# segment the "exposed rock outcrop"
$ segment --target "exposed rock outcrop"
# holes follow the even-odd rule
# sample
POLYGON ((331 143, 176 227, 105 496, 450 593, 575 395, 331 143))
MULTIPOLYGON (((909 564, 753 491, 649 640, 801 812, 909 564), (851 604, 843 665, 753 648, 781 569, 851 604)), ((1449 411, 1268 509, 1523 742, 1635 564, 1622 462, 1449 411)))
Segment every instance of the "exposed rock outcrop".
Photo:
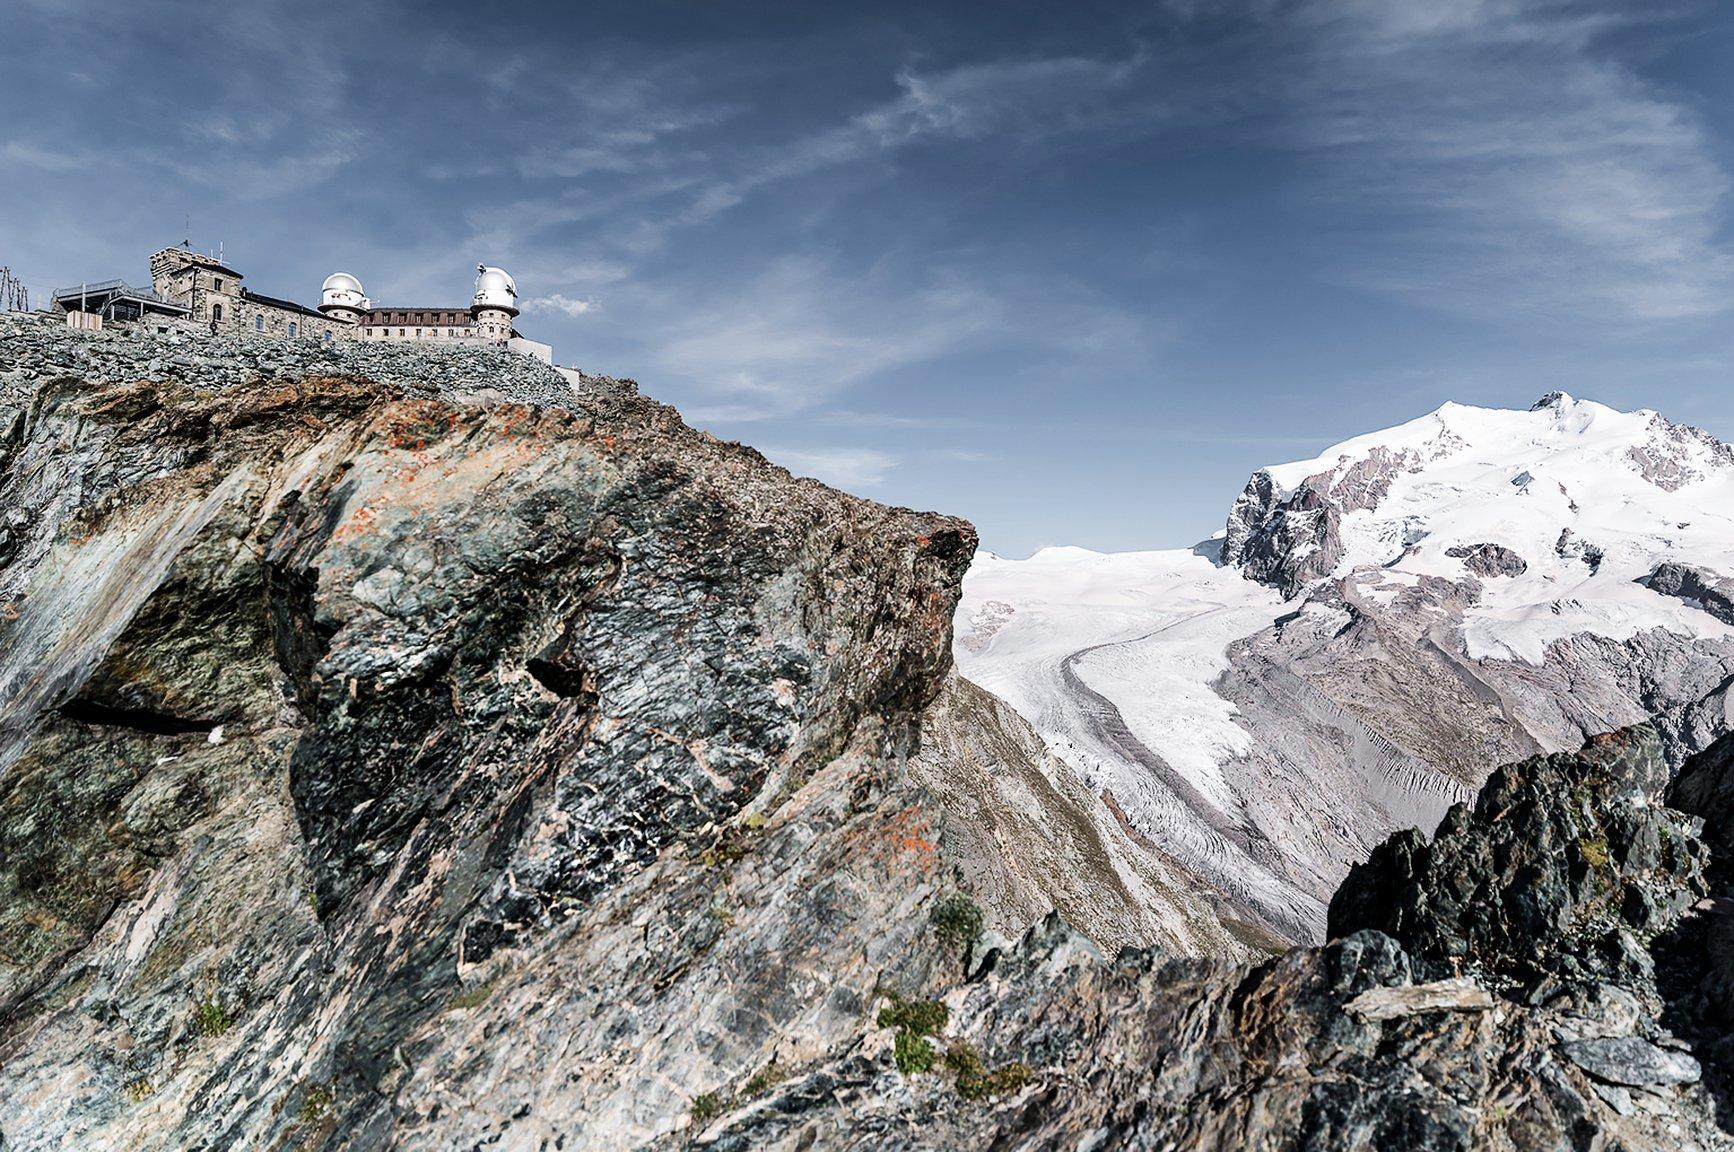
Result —
POLYGON ((1724 623, 1734 624, 1734 580, 1702 568, 1672 562, 1659 565, 1641 582, 1658 593, 1692 602, 1724 623))
MULTIPOLYGON (((693 1144, 718 1149, 1010 1147, 1472 1150, 1730 1148, 1711 1036, 1716 1022, 1684 1014, 1678 989, 1713 972, 1703 956, 1680 946, 1712 916, 1690 909, 1707 883, 1697 818, 1659 806, 1661 752, 1655 734, 1640 728, 1595 741, 1580 755, 1544 756, 1497 770, 1473 809, 1456 808, 1435 843, 1404 837, 1344 885, 1332 923, 1385 922, 1398 936, 1364 926, 1323 948, 1297 950, 1248 970, 1130 951, 1111 962, 1076 944, 1057 919, 1037 926, 980 981, 949 991, 934 1043, 947 1049, 931 1072, 901 1076, 870 1032, 859 1047, 712 1124, 693 1144), (1002 1078, 1003 1092, 984 1100, 949 1064, 1025 1070, 1002 1078)), ((1729 811, 1734 739, 1723 740, 1703 791, 1729 811)))
MULTIPOLYGON (((1494 1149, 1729 1147, 1712 1104, 1722 1082, 1717 918, 1682 910, 1700 888, 1724 897, 1689 819, 1654 805, 1667 744, 1643 731, 1503 771, 1433 844, 1405 838, 1341 899, 1351 936, 1248 966, 1179 949, 1257 956, 1275 941, 1234 916, 1233 900, 1141 842, 1119 799, 1052 755, 998 701, 949 674, 949 622, 975 538, 964 522, 856 501, 684 427, 672 411, 607 382, 545 402, 502 394, 488 352, 453 354, 450 380, 423 388, 347 374, 215 380, 127 374, 124 345, 106 382, 16 368, 0 328, 0 506, 15 511, 0 586, 0 1132, 11 1149, 863 1148, 1494 1149)), ((1689 764, 1677 790, 1724 837, 1730 743, 1689 764)), ((43 364, 77 359, 79 335, 63 335, 43 364)), ((1309 714, 1358 732, 1315 698, 1309 714)))
MULTIPOLYGON (((699 434, 627 387, 568 388, 550 371, 534 386, 563 389, 560 406, 502 400, 497 353, 447 354, 456 380, 409 387, 351 376, 266 378, 241 387, 204 377, 100 384, 32 369, 37 329, 12 344, 0 330, 1 506, 25 513, 0 579, 0 1125, 8 1149, 105 1148, 465 1146, 488 1139, 621 1148, 677 1125, 705 1086, 853 1030, 885 960, 926 931, 919 910, 939 885, 936 814, 915 806, 898 768, 949 665, 949 618, 975 538, 962 521, 877 506, 789 476, 751 451, 699 434)), ((121 364, 149 368, 163 342, 115 337, 88 345, 121 364)), ((85 337, 62 333, 43 366, 81 360, 85 337)))
POLYGON ((1484 577, 1514 576, 1521 575, 1527 570, 1528 566, 1521 556, 1509 548, 1489 542, 1483 542, 1470 545, 1458 545, 1447 548, 1445 554, 1449 557, 1463 560, 1465 567, 1473 574, 1484 577))

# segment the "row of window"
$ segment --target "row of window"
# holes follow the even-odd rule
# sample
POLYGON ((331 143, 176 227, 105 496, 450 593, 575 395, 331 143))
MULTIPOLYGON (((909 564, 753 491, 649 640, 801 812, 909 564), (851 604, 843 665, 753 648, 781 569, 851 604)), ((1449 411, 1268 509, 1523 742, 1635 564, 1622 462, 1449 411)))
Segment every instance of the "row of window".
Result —
MULTIPOLYGON (((473 331, 461 329, 444 329, 435 328, 425 330, 427 335, 437 338, 443 336, 447 338, 466 338, 473 335, 473 331)), ((390 338, 393 330, 388 327, 367 327, 365 331, 367 336, 377 335, 383 338, 390 338)), ((400 327, 395 330, 398 338, 408 338, 408 329, 400 327)), ((424 328, 415 328, 414 338, 424 338, 424 328)))

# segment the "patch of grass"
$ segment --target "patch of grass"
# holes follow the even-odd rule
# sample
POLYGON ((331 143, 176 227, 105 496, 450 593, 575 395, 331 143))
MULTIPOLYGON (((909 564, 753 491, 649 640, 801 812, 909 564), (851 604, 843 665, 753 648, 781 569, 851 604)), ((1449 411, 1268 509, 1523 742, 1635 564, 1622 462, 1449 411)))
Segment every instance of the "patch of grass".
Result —
POLYGON ((985 1066, 978 1049, 966 1041, 959 1040, 950 1046, 944 1056, 945 1067, 953 1074, 955 1088, 960 1096, 968 1100, 981 1100, 1018 1091, 1029 1083, 1034 1074, 1028 1066, 1020 1062, 1009 1063, 991 1071, 985 1066))
POLYGON ((894 1038, 894 1061, 899 1071, 906 1076, 931 1071, 937 1059, 938 1052, 927 1038, 905 1031, 898 1031, 894 1038))
POLYGON ((711 905, 708 912, 711 918, 724 927, 731 925, 734 921, 735 915, 733 911, 725 905, 720 903, 711 905))
POLYGON ((789 1078, 789 1071, 773 1060, 747 1080, 741 1093, 744 1098, 751 1099, 766 1093, 789 1078))
POLYGON ((233 1018, 214 995, 211 999, 198 1003, 194 1010, 194 1023, 197 1031, 201 1037, 212 1038, 221 1036, 229 1030, 233 1023, 233 1018))
POLYGON ((724 1101, 716 1092, 705 1092, 693 1098, 690 1108, 691 1117, 695 1126, 706 1124, 722 1114, 727 1109, 724 1101))
POLYGON ((699 859, 705 867, 717 867, 739 861, 750 853, 758 839, 764 823, 762 817, 756 824, 749 822, 724 828, 713 843, 700 854, 699 859))
POLYGON ((316 1083, 309 1088, 303 1098, 299 1114, 299 1118, 302 1123, 314 1123, 326 1115, 334 1102, 334 1097, 329 1087, 316 1083))
POLYGON ((140 1103, 154 1093, 154 1085, 147 1079, 142 1076, 127 1083, 123 1088, 123 1092, 132 1103, 140 1103))
POLYGON ((972 944, 981 936, 985 921, 982 909, 970 898, 960 893, 954 893, 935 902, 930 913, 930 921, 941 944, 946 947, 962 951, 972 944))
POLYGON ((454 997, 448 1002, 447 1010, 472 1009, 485 1002, 491 993, 495 981, 490 980, 480 984, 454 997))
POLYGON ((887 1006, 881 1009, 877 1017, 878 1026, 898 1029, 894 1038, 894 1059, 899 1071, 906 1075, 930 1071, 937 1061, 938 1053, 928 1039, 943 1029, 949 1019, 949 1009, 941 1002, 907 1000, 893 993, 887 1006))
POLYGON ((890 997, 890 1003, 879 1011, 877 1022, 880 1027, 893 1027, 920 1036, 936 1035, 949 1022, 949 1010, 943 1002, 907 1000, 893 992, 890 997))
POLYGON ((1597 870, 1608 868, 1610 861, 1609 846, 1604 836, 1591 839, 1581 839, 1578 843, 1579 853, 1586 863, 1597 870))

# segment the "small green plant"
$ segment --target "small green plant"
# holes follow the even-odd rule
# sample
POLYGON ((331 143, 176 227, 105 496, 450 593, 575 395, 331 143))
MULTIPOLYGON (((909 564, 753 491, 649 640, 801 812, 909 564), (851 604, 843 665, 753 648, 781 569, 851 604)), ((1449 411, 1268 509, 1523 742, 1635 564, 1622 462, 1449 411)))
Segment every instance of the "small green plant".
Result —
POLYGON ((930 919, 940 943, 945 947, 961 951, 975 942, 981 936, 984 926, 984 916, 980 907, 970 898, 960 893, 954 893, 935 902, 930 913, 930 919))
POLYGON ((1033 1076, 1028 1066, 1020 1062, 1010 1063, 994 1070, 988 1070, 974 1045, 960 1040, 950 1046, 944 1056, 945 1067, 953 1074, 955 1088, 960 1096, 968 1100, 979 1100, 1015 1092, 1027 1085, 1033 1076))
POLYGON ((199 1003, 195 1006, 194 1015, 195 1027, 200 1036, 210 1038, 219 1037, 228 1031, 232 1025, 233 1021, 230 1015, 214 995, 211 999, 199 1003))
POLYGON ((470 1009, 478 1006, 487 1000, 494 985, 494 981, 488 980, 452 998, 447 1005, 448 1010, 470 1009))
POLYGON ((705 1092, 693 1098, 690 1108, 691 1117, 695 1125, 703 1125, 721 1115, 725 1110, 725 1103, 716 1092, 705 1092))
POLYGON ((1609 848, 1605 837, 1597 837, 1593 839, 1581 839, 1578 844, 1579 853, 1585 862, 1593 868, 1598 869, 1606 868, 1610 861, 1609 848))
POLYGON ((735 916, 733 911, 725 905, 720 903, 711 905, 708 912, 711 918, 724 927, 730 926, 734 922, 735 916))
POLYGON ((742 1089, 742 1096, 749 1099, 762 1095, 789 1078, 789 1073, 777 1061, 773 1060, 748 1079, 742 1089))
POLYGON ((949 1009, 942 1002, 907 1000, 892 992, 889 1004, 878 1012, 877 1022, 880 1027, 896 1028, 893 1053, 898 1070, 906 1075, 930 1071, 937 1061, 938 1053, 928 1039, 942 1030, 949 1020, 949 1009))
POLYGON ((154 1085, 145 1077, 140 1077, 128 1082, 122 1090, 129 1100, 134 1103, 140 1103, 154 1093, 154 1085))
POLYGON ((739 861, 751 852, 760 834, 764 822, 761 818, 757 823, 745 822, 724 828, 713 843, 700 854, 700 862, 707 867, 717 867, 739 861))
POLYGON ((334 1097, 330 1089, 326 1085, 315 1084, 308 1089, 303 1098, 299 1116, 301 1123, 313 1123, 324 1117, 334 1103, 334 1097))
POLYGON ((927 1038, 905 1031, 898 1031, 894 1038, 894 1061, 899 1071, 906 1076, 931 1071, 937 1059, 937 1051, 927 1038))

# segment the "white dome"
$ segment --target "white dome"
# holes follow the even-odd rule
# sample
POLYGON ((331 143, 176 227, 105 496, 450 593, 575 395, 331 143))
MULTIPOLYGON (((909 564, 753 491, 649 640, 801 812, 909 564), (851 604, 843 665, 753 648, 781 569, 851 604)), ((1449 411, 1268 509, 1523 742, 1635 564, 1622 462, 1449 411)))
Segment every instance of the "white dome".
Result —
POLYGON ((518 293, 512 277, 501 268, 479 265, 473 304, 477 307, 489 307, 505 309, 515 316, 519 310, 517 302, 518 293))
POLYGON ((338 307, 356 309, 365 309, 368 304, 361 284, 357 278, 345 272, 338 272, 326 278, 323 285, 321 308, 338 307))

